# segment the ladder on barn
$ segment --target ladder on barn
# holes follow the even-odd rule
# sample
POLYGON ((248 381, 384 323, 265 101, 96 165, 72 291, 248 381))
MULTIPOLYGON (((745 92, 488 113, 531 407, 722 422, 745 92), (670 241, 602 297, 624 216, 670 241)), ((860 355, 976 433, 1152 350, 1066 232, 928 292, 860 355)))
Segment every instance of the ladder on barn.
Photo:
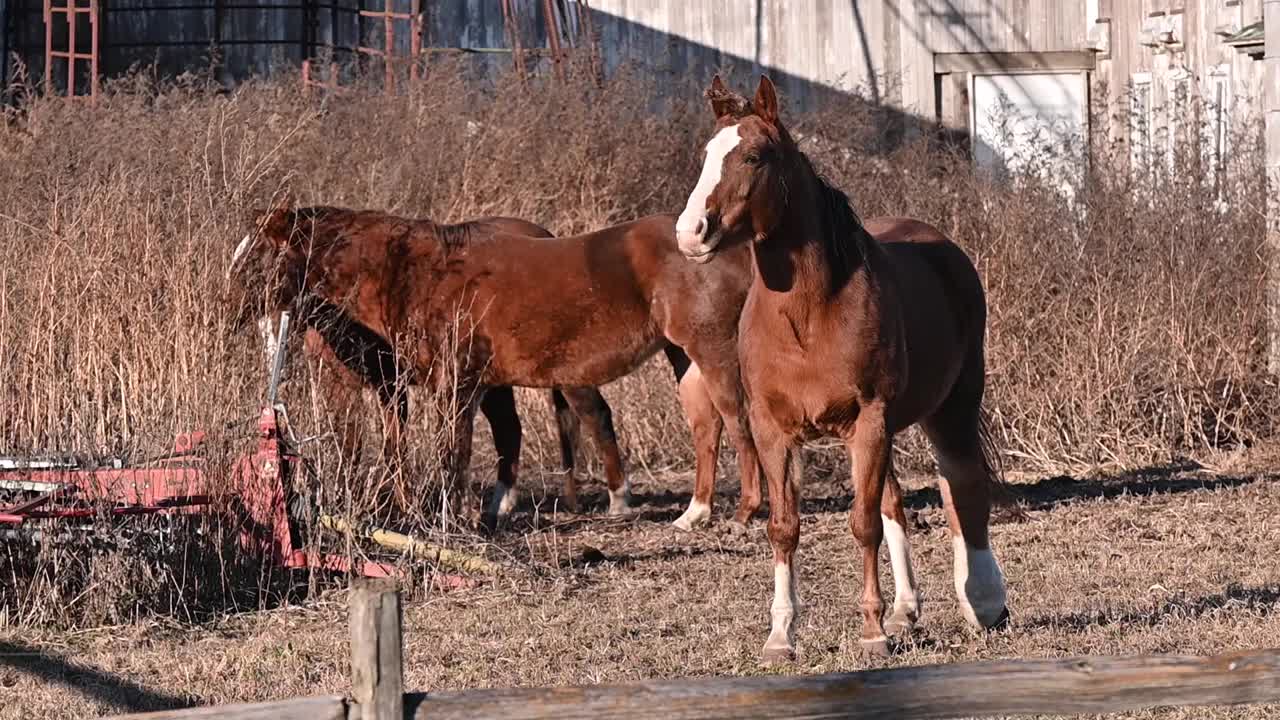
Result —
POLYGON ((333 92, 340 91, 338 64, 330 59, 338 52, 348 52, 357 56, 378 59, 383 65, 385 92, 395 94, 400 70, 407 62, 410 82, 416 81, 421 71, 423 60, 433 54, 490 53, 511 53, 513 67, 522 79, 527 75, 526 56, 547 56, 551 60, 556 78, 562 81, 567 77, 567 48, 580 44, 584 31, 590 54, 592 76, 599 82, 602 76, 599 43, 591 18, 587 0, 576 0, 577 12, 572 14, 565 0, 540 0, 548 43, 547 48, 525 48, 521 40, 521 14, 518 0, 500 0, 505 33, 510 47, 443 47, 431 45, 428 38, 430 3, 425 0, 411 0, 409 12, 396 11, 395 0, 384 0, 381 10, 365 9, 365 0, 359 0, 356 18, 357 41, 354 47, 341 47, 335 44, 316 45, 318 49, 327 50, 330 58, 323 72, 317 59, 306 59, 302 65, 302 82, 304 89, 318 88, 333 92), (408 55, 394 51, 396 47, 404 45, 402 32, 409 32, 408 55), (365 40, 379 35, 383 36, 382 47, 371 47, 365 40))
POLYGON ((45 30, 45 93, 54 93, 54 60, 65 60, 67 65, 65 93, 68 98, 86 98, 92 103, 96 102, 99 86, 99 31, 100 7, 99 0, 43 0, 43 15, 45 30), (88 83, 87 94, 77 95, 77 63, 88 63, 88 83), (78 41, 84 38, 81 27, 81 18, 87 18, 87 29, 90 48, 88 52, 79 51, 78 41), (63 37, 61 33, 54 33, 59 24, 64 25, 66 44, 63 48, 55 46, 55 37, 63 37))

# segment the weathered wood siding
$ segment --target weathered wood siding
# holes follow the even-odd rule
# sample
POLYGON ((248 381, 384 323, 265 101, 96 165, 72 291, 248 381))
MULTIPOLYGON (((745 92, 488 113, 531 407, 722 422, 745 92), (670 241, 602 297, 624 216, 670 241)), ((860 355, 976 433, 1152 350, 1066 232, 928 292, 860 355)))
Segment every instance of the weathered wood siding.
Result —
POLYGON ((935 53, 1040 52, 1082 49, 1086 30, 1084 0, 709 0, 693 3, 682 0, 594 0, 590 5, 605 33, 602 38, 609 66, 628 60, 648 61, 656 70, 704 77, 718 67, 730 67, 739 72, 767 68, 781 79, 782 88, 792 102, 804 108, 820 102, 825 91, 861 88, 867 96, 931 118, 937 114, 933 58, 935 53))
MULTIPOLYGON (((1099 58, 1096 76, 1097 86, 1106 88, 1109 99, 1114 103, 1127 102, 1136 75, 1150 81, 1153 107, 1165 108, 1175 100, 1175 86, 1180 83, 1209 103, 1216 103, 1215 86, 1217 78, 1227 78, 1230 91, 1224 99, 1233 122, 1259 117, 1263 89, 1263 63, 1227 44, 1217 30, 1232 27, 1238 29, 1262 19, 1262 0, 1243 0, 1230 6, 1222 0, 1103 0, 1103 17, 1110 18, 1111 32, 1110 51, 1099 58), (1181 44, 1168 51, 1158 51, 1142 44, 1143 31, 1162 21, 1175 30, 1175 35, 1181 44)), ((1130 128, 1117 125, 1108 129, 1112 139, 1124 139, 1130 128)))

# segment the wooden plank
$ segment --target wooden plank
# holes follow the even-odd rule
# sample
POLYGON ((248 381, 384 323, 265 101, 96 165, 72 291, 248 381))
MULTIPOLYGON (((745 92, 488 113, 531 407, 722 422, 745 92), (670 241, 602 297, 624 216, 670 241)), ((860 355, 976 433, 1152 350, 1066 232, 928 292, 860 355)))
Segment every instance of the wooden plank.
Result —
POLYGON ((402 720, 404 702, 401 620, 401 601, 393 581, 361 578, 355 581, 351 590, 350 611, 352 695, 359 707, 361 720, 402 720))
POLYGON ((1210 657, 1083 658, 1033 661, 995 661, 811 676, 776 676, 658 681, 625 685, 475 691, 445 694, 414 694, 406 697, 406 708, 419 720, 474 720, 478 718, 584 720, 626 720, 659 717, 665 720, 875 718, 914 720, 1003 715, 1103 713, 1157 706, 1188 706, 1280 702, 1280 649, 1210 657))
POLYGON ((320 696, 274 702, 212 706, 179 710, 110 716, 109 720, 347 720, 347 708, 343 698, 335 696, 320 696))
POLYGON ((1036 70, 1092 70, 1096 64, 1093 51, 1060 51, 1055 52, 999 53, 939 53, 934 56, 934 73, 1023 71, 1036 70))
POLYGON ((1269 324, 1268 368, 1272 374, 1280 374, 1280 0, 1265 0, 1263 5, 1265 41, 1263 76, 1263 97, 1267 183, 1267 217, 1265 242, 1269 251, 1268 284, 1269 324))

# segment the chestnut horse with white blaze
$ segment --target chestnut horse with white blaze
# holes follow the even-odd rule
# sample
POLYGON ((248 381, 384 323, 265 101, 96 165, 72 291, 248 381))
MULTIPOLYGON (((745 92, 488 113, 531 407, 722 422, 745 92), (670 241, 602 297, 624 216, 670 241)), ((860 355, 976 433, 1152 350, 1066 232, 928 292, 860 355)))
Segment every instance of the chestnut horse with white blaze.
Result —
POLYGON ((753 102, 729 91, 716 75, 707 94, 716 117, 715 133, 707 144, 704 168, 677 226, 679 248, 692 261, 714 265, 713 259, 749 246, 756 270, 739 322, 738 345, 751 429, 770 492, 768 534, 774 555, 775 581, 771 631, 762 651, 766 661, 794 658, 793 624, 799 603, 795 554, 799 541, 800 443, 819 434, 843 439, 850 457, 855 498, 849 522, 863 557, 862 644, 869 652, 888 653, 886 629, 895 634, 909 630, 919 617, 919 602, 909 556, 901 490, 890 471, 893 436, 917 422, 930 440, 941 474, 939 482, 953 543, 955 587, 963 615, 974 626, 990 628, 1007 621, 1004 579, 990 546, 988 528, 993 485, 1000 480, 981 408, 984 391, 985 294, 978 273, 966 254, 935 228, 911 219, 887 218, 861 223, 845 195, 822 179, 781 123, 773 84, 763 75, 753 102), (887 535, 896 591, 893 612, 885 625, 877 562, 880 542, 887 535))
MULTIPOLYGON (((364 389, 373 390, 383 413, 383 454, 389 461, 399 457, 408 407, 402 382, 412 376, 403 372, 389 343, 346 315, 339 306, 327 303, 313 303, 303 318, 305 355, 320 378, 327 408, 339 426, 339 448, 348 462, 357 459, 362 446, 363 424, 359 410, 364 389)), ((569 510, 577 510, 574 450, 573 415, 585 423, 603 455, 606 475, 614 484, 622 483, 623 470, 611 409, 597 388, 552 389, 547 395, 554 411, 565 474, 564 503, 569 510)), ((490 424, 498 459, 497 486, 489 518, 495 521, 509 514, 515 504, 517 478, 523 432, 511 386, 491 387, 480 400, 480 410, 490 424)), ((259 280, 271 271, 272 256, 255 251, 255 234, 249 233, 237 245, 226 272, 227 281, 240 280, 242 285, 234 325, 238 330, 259 311, 256 324, 262 338, 268 371, 277 351, 277 332, 284 307, 256 308, 253 295, 244 288, 250 256, 269 264, 256 266, 259 280)), ((512 232, 534 237, 554 237, 547 229, 517 218, 487 217, 470 222, 477 234, 483 230, 512 232)), ((673 347, 671 360, 681 373, 689 362, 673 347)))
MULTIPOLYGON (((679 379, 679 398, 693 432, 697 465, 694 498, 675 525, 686 529, 709 519, 720 436, 726 429, 737 450, 743 489, 734 521, 746 523, 761 503, 757 460, 749 429, 740 421, 742 396, 737 361, 737 317, 750 282, 750 259, 746 249, 711 267, 686 262, 675 244, 675 215, 655 215, 575 237, 534 237, 470 223, 443 225, 376 212, 324 207, 277 209, 257 219, 261 238, 255 251, 268 269, 263 287, 275 310, 293 308, 304 322, 315 307, 333 308, 389 345, 397 346, 413 381, 437 386, 455 380, 460 413, 453 434, 459 446, 448 475, 455 488, 465 479, 476 399, 505 386, 560 388, 572 401, 574 389, 593 388, 627 375, 661 349, 668 353, 679 379), (456 367, 456 378, 440 377, 444 366, 456 367), (457 348, 458 357, 440 357, 446 348, 457 348)), ((627 509, 628 483, 610 474, 610 512, 627 509)))

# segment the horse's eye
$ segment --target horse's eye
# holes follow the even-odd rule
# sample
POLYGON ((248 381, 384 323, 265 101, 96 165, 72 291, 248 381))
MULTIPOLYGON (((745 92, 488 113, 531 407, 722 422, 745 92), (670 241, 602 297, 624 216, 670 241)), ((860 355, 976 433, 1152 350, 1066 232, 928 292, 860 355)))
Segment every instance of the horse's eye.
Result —
POLYGON ((744 157, 744 162, 749 165, 755 165, 759 164, 760 160, 760 156, 756 154, 749 154, 744 157))

